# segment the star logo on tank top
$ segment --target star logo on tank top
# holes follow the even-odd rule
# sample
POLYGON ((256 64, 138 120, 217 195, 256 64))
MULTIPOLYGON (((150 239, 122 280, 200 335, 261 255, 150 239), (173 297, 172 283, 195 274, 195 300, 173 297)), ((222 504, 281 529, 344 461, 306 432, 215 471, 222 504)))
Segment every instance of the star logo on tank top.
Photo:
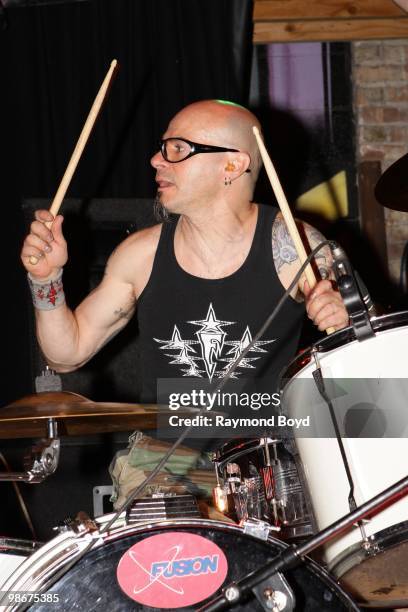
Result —
MULTIPOLYGON (((237 323, 233 321, 218 320, 211 302, 205 319, 187 321, 187 323, 200 327, 195 333, 196 339, 182 339, 178 326, 174 325, 171 338, 166 340, 154 338, 155 342, 159 343, 161 351, 174 351, 165 355, 171 358, 170 364, 179 366, 179 371, 185 377, 208 377, 211 383, 213 378, 224 378, 229 372, 233 364, 253 339, 248 324, 240 339, 230 339, 230 334, 224 329, 237 323)), ((247 354, 240 362, 238 368, 232 374, 231 378, 238 378, 244 369, 255 369, 257 365, 253 363, 260 359, 262 355, 256 356, 248 356, 254 353, 268 353, 265 347, 276 340, 257 340, 247 354)))

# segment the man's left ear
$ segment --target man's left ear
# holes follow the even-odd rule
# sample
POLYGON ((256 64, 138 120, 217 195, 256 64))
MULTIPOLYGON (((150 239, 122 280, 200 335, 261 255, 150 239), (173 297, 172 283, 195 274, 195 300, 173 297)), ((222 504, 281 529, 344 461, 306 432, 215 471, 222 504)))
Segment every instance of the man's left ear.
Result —
POLYGON ((250 158, 248 154, 239 152, 239 153, 235 154, 233 159, 228 162, 225 167, 225 171, 233 173, 235 176, 230 178, 238 178, 242 173, 249 172, 250 158))

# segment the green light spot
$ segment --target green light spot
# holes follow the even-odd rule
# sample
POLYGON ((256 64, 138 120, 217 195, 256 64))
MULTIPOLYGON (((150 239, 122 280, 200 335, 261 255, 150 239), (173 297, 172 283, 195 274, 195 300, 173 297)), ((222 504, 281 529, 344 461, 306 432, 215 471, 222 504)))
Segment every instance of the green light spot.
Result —
POLYGON ((243 106, 231 101, 227 100, 217 99, 216 102, 225 105, 239 108, 244 109, 244 107, 243 106))

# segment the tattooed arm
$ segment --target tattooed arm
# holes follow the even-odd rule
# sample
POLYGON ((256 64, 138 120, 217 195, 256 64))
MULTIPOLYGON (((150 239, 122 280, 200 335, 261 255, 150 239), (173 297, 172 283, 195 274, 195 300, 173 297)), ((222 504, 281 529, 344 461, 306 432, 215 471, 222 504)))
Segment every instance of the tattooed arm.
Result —
MULTIPOLYGON (((322 332, 330 327, 340 329, 348 325, 349 320, 347 312, 339 292, 333 288, 332 258, 330 248, 326 245, 317 255, 315 259, 315 273, 317 268, 317 283, 311 291, 304 275, 302 275, 297 287, 292 291, 292 297, 298 300, 305 299, 307 313, 309 317, 322 332)), ((278 213, 272 228, 272 243, 273 257, 277 274, 285 289, 287 289, 301 266, 295 247, 281 213, 278 213)), ((308 253, 325 240, 324 236, 309 224, 297 222, 298 227, 306 248, 308 253)))
POLYGON ((67 372, 79 368, 90 359, 125 326, 134 313, 137 300, 149 278, 160 233, 156 226, 132 235, 115 250, 109 259, 104 276, 99 286, 87 296, 74 312, 69 309, 65 303, 51 311, 36 310, 38 340, 49 365, 60 372, 67 372))

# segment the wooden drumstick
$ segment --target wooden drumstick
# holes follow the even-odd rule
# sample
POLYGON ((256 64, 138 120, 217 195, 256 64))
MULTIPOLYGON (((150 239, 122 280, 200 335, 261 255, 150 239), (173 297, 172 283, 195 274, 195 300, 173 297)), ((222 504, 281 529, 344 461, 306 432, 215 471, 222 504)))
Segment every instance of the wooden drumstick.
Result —
MULTIPOLYGON (((307 260, 307 255, 297 227, 277 174, 257 127, 253 126, 253 130, 262 159, 270 182, 278 203, 299 258, 302 265, 307 260)), ((313 269, 309 263, 304 272, 310 288, 314 287, 317 281, 313 269)), ((335 331, 332 326, 325 331, 329 334, 335 331)))
MULTIPOLYGON (((58 213, 63 200, 77 166, 99 113, 105 98, 112 78, 118 62, 115 58, 111 63, 110 67, 96 96, 73 152, 52 203, 49 212, 55 217, 58 213)), ((39 259, 32 255, 29 259, 30 264, 36 265, 39 259)), ((50 229, 53 222, 46 222, 45 225, 50 229)))

